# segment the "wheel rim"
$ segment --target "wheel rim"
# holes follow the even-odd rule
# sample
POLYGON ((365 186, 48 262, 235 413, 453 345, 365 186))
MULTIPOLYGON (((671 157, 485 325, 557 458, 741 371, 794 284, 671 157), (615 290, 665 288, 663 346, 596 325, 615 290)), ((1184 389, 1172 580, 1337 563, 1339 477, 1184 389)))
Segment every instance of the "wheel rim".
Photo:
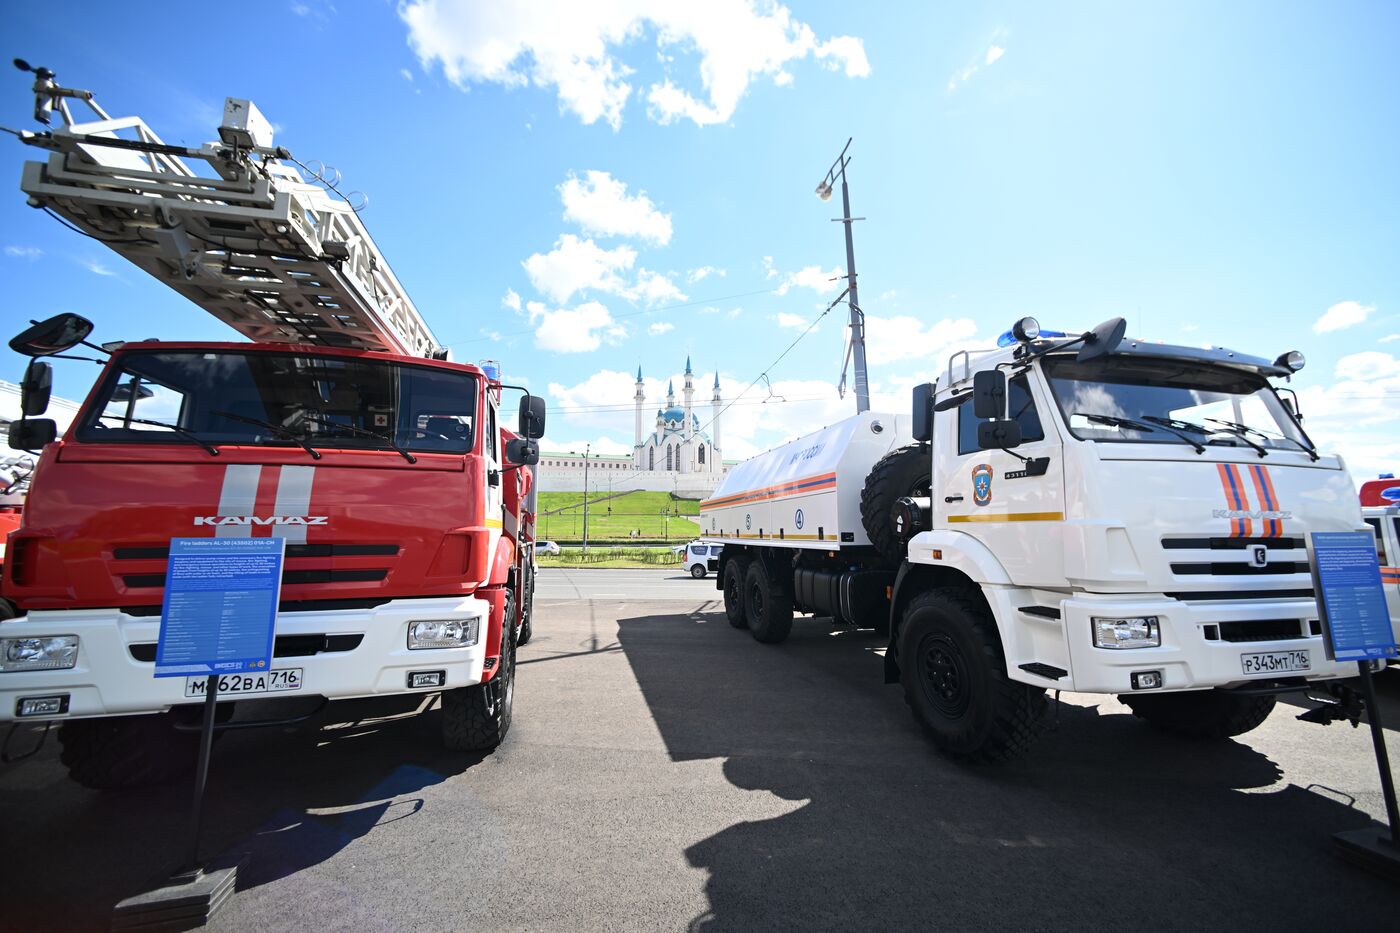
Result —
POLYGON ((966 712, 971 700, 971 690, 966 663, 961 651, 955 643, 944 634, 928 636, 920 646, 919 667, 923 692, 930 703, 939 713, 950 718, 958 718, 966 712))
POLYGON ((731 575, 726 584, 725 591, 726 599, 733 604, 741 606, 742 591, 739 581, 736 576, 731 575))
POLYGON ((750 596, 749 603, 752 609, 752 614, 754 618, 760 620, 763 618, 764 606, 764 596, 763 587, 755 584, 750 590, 750 596))

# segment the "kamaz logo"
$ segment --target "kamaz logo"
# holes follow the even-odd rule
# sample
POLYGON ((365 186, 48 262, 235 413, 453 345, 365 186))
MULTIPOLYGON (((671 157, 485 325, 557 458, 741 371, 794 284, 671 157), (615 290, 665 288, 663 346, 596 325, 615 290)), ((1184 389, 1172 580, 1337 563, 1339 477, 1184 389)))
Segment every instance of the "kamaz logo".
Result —
POLYGON ((269 517, 247 516, 197 516, 192 523, 196 526, 328 526, 328 516, 273 516, 269 517))
POLYGON ((1285 510, 1259 510, 1237 509, 1215 509, 1212 513, 1213 518, 1236 519, 1250 518, 1255 519, 1288 519, 1292 517, 1291 511, 1285 510))

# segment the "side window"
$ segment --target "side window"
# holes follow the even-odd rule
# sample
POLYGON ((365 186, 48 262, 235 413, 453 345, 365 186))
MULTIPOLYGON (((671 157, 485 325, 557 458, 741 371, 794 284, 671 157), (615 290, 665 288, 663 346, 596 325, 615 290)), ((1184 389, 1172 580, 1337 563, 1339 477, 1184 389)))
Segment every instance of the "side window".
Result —
MULTIPOLYGON (((1026 377, 1022 376, 1011 380, 1008 391, 1009 397, 1008 413, 1020 426, 1024 442, 1043 440, 1045 436, 1026 377)), ((980 448, 977 441, 978 425, 987 419, 977 419, 973 413, 971 397, 958 407, 958 443, 959 455, 979 452, 980 448)))
POLYGON ((1383 566, 1387 566, 1387 558, 1384 538, 1379 518, 1366 518, 1365 521, 1372 527, 1375 539, 1379 562, 1383 566))
POLYGON ((497 414, 494 402, 488 401, 487 408, 487 435, 485 439, 484 450, 489 460, 495 463, 500 463, 499 449, 499 432, 497 428, 497 414))

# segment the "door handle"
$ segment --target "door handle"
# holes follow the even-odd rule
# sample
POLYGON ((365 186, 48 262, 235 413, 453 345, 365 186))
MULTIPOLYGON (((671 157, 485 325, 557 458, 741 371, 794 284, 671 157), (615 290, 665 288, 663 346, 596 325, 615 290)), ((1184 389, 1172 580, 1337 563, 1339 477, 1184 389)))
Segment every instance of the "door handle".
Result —
POLYGON ((945 496, 944 499, 945 503, 950 503, 960 501, 962 501, 964 497, 961 495, 951 495, 949 496, 945 496))

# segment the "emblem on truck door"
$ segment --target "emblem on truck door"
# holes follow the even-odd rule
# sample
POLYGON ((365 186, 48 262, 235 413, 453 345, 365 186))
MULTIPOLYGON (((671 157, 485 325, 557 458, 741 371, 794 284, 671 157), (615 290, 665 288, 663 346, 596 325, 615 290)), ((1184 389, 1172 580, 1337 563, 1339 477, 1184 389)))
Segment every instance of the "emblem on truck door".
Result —
POLYGON ((979 506, 988 505, 992 499, 992 489, 993 469, 990 464, 978 464, 972 468, 973 496, 974 503, 979 506))

